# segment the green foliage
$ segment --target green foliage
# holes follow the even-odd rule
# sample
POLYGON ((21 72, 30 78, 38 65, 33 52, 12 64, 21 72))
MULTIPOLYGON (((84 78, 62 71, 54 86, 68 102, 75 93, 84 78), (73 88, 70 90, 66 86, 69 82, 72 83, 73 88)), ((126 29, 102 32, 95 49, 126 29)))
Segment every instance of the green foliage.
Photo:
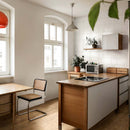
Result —
POLYGON ((88 62, 88 61, 85 62, 83 61, 80 66, 82 66, 80 67, 85 69, 86 65, 88 62))
POLYGON ((111 5, 109 9, 109 14, 108 12, 109 17, 119 19, 118 11, 117 2, 116 0, 111 4, 111 5))
POLYGON ((93 5, 93 6, 90 10, 89 14, 88 15, 89 23, 93 31, 98 18, 100 10, 100 3, 102 2, 97 2, 97 3, 93 5))
POLYGON ((126 9, 124 18, 125 20, 130 18, 130 8, 126 9))
POLYGON ((73 67, 78 66, 80 66, 84 61, 84 56, 80 57, 76 55, 75 56, 72 61, 72 65, 73 67))
MULTIPOLYGON (((119 19, 119 14, 118 13, 119 11, 118 10, 117 1, 124 1, 122 0, 115 0, 112 2, 104 0, 102 0, 98 2, 93 5, 90 10, 88 16, 88 20, 90 25, 93 31, 98 18, 100 10, 100 4, 102 3, 106 3, 110 4, 109 11, 108 12, 108 16, 111 18, 119 19)), ((125 20, 130 18, 130 9, 128 9, 130 8, 126 9, 124 18, 125 20)))

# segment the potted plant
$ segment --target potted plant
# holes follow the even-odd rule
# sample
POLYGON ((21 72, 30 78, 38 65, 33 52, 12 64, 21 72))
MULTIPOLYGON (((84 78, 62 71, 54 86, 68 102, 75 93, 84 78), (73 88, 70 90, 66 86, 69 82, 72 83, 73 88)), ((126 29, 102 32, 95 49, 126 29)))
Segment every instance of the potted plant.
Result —
POLYGON ((85 70, 86 66, 86 65, 88 62, 88 61, 81 63, 81 70, 79 71, 83 72, 87 71, 85 70))
POLYGON ((72 65, 74 68, 75 73, 76 72, 80 72, 80 66, 84 61, 84 57, 82 57, 84 56, 80 57, 76 55, 75 56, 72 61, 72 65))
POLYGON ((93 38, 93 42, 92 46, 93 48, 97 48, 98 42, 94 39, 96 38, 93 38))
POLYGON ((87 44, 92 46, 93 48, 97 48, 98 43, 95 38, 91 39, 91 38, 86 37, 87 44))

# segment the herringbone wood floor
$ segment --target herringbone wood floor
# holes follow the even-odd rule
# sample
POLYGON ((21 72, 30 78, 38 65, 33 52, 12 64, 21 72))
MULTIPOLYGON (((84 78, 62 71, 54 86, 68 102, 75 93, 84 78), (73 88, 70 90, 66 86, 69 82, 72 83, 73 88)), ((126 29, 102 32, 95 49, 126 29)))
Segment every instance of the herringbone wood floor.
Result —
MULTIPOLYGON (((33 121, 28 121, 27 119, 27 115, 19 116, 16 117, 16 121, 15 130, 58 130, 58 101, 59 100, 55 99, 37 107, 36 108, 44 111, 48 114, 47 116, 33 121)), ((98 124, 93 128, 90 130, 128 130, 128 105, 124 104, 121 108, 118 114, 114 112, 109 116, 98 124)), ((1 120, 0 130, 10 130, 10 127, 8 119, 10 118, 5 118, 7 119, 3 119, 3 123, 1 120)), ((64 124, 63 125, 63 130, 77 130, 77 129, 71 126, 64 124)), ((32 116, 36 116, 40 113, 35 112, 30 115, 32 116)))

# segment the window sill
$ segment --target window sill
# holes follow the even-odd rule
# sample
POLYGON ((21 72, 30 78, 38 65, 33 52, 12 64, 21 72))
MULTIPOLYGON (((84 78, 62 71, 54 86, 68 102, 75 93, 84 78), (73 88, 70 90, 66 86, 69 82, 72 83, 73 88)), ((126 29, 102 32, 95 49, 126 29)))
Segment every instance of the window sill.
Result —
POLYGON ((43 72, 46 74, 53 73, 63 72, 67 72, 67 70, 56 70, 52 71, 47 71, 43 72))
POLYGON ((0 75, 0 79, 5 78, 14 78, 14 76, 12 75, 2 75, 1 77, 0 75))

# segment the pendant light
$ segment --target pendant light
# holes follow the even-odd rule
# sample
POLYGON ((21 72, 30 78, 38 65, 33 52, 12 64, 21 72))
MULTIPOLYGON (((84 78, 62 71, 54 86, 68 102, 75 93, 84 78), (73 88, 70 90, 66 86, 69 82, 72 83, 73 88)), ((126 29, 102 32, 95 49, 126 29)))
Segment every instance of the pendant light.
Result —
POLYGON ((6 28, 8 24, 8 19, 6 15, 2 12, 0 10, 0 28, 6 28))
POLYGON ((66 30, 69 31, 74 31, 78 29, 74 24, 74 23, 73 19, 74 21, 73 14, 73 8, 75 3, 72 3, 71 6, 72 7, 71 18, 72 22, 71 23, 67 28, 66 30))

